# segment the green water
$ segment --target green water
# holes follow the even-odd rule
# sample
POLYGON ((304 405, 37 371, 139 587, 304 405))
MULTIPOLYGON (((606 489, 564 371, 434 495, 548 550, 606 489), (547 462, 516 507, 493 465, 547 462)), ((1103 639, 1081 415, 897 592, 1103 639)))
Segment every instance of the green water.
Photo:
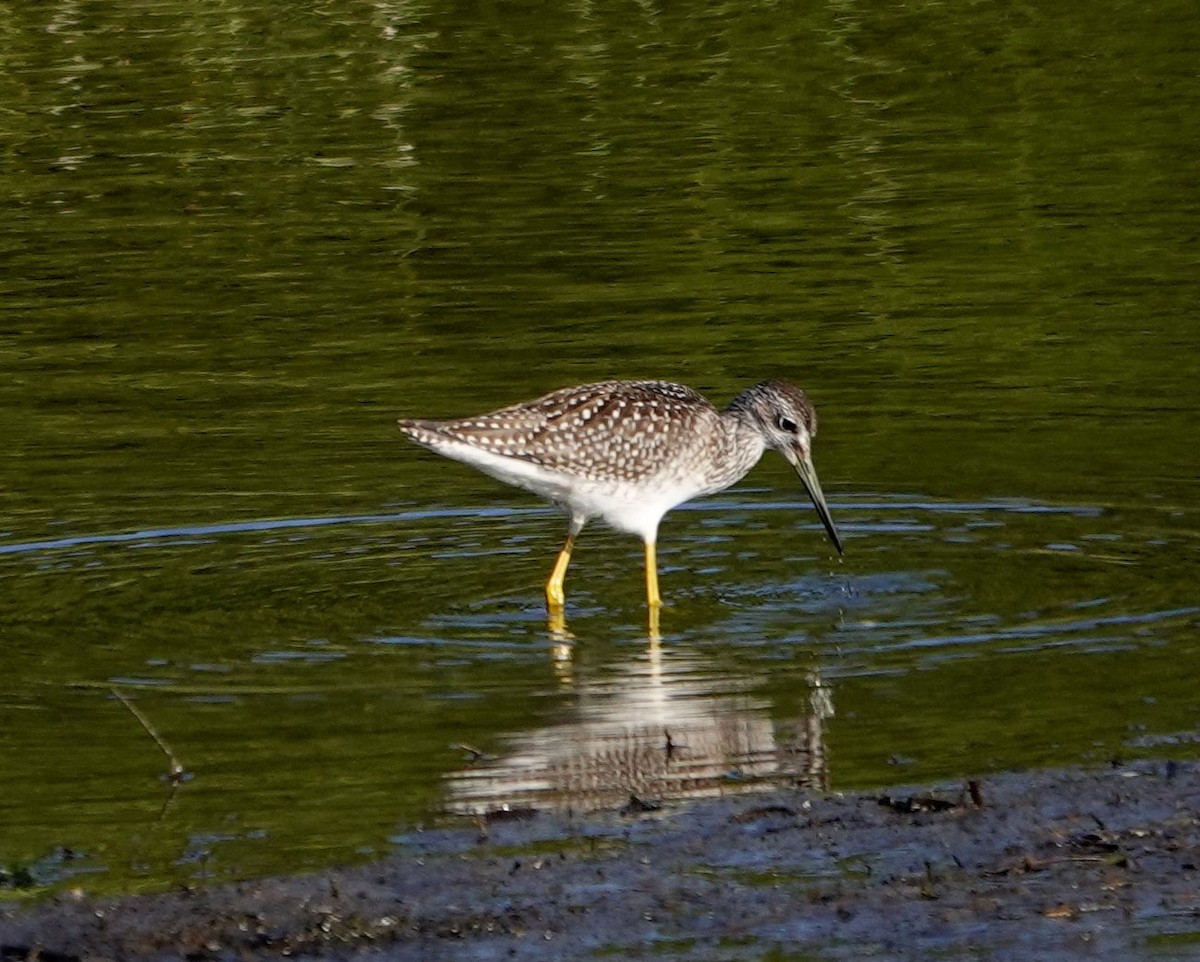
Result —
POLYGON ((1057 4, 721 3, 686 7, 319 2, 201 5, 160 2, 7 4, 0 15, 0 862, 35 892, 41 882, 124 890, 324 866, 385 852, 418 826, 480 807, 693 796, 782 781, 847 788, 1140 754, 1195 758, 1200 740, 1200 551, 1195 414, 1200 404, 1199 20, 1190 5, 1104 2, 1081 13, 1057 4), (822 415, 815 459, 848 548, 837 562, 787 465, 771 456, 739 488, 670 515, 661 530, 663 640, 647 641, 637 541, 589 528, 567 579, 569 640, 548 632, 540 595, 564 522, 527 496, 404 443, 394 418, 476 413, 571 383, 614 376, 680 379, 722 403, 751 381, 785 375, 807 388, 822 415), (175 790, 164 781, 168 761, 111 688, 129 696, 189 772, 175 790))

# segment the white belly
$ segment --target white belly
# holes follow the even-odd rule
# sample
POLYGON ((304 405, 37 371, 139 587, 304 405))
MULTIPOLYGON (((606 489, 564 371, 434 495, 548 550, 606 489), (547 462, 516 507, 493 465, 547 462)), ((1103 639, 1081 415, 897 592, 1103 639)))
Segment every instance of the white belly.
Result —
POLYGON ((639 485, 617 482, 593 482, 565 473, 546 469, 532 463, 491 453, 471 446, 452 443, 438 446, 439 453, 466 462, 502 482, 528 490, 560 506, 571 515, 585 519, 599 517, 615 529, 641 536, 646 541, 655 542, 659 523, 665 512, 707 490, 694 480, 686 481, 665 477, 655 484, 639 485))

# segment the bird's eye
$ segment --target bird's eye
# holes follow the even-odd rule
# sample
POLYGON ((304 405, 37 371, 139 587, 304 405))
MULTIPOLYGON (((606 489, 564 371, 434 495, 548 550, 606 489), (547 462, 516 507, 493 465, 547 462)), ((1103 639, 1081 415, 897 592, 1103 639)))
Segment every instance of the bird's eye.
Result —
POLYGON ((777 425, 780 430, 789 433, 795 433, 797 426, 796 422, 786 416, 780 416, 777 421, 777 425))

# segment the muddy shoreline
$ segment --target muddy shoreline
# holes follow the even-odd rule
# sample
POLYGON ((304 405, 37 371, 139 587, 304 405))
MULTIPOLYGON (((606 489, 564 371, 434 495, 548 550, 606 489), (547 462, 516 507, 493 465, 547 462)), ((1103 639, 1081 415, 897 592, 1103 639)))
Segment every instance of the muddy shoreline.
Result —
POLYGON ((783 792, 581 818, 540 814, 412 835, 404 850, 373 865, 148 896, 95 900, 67 896, 33 907, 0 907, 0 960, 305 958, 425 960, 551 960, 612 956, 679 960, 923 958, 1009 960, 1200 959, 1200 764, 1146 761, 1097 770, 1074 769, 997 775, 971 785, 905 787, 860 796, 783 792))

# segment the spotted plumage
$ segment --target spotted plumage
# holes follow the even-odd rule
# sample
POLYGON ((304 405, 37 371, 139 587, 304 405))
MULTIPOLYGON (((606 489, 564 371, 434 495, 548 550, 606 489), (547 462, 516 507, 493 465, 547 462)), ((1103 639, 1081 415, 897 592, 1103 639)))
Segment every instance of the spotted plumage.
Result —
POLYGON ((608 381, 563 389, 534 400, 473 417, 449 420, 400 419, 399 428, 417 443, 554 502, 571 516, 570 534, 546 591, 551 604, 562 604, 562 581, 575 537, 589 519, 599 516, 616 529, 640 535, 646 544, 648 595, 652 605, 658 605, 656 573, 650 573, 659 522, 665 513, 682 502, 727 488, 748 473, 768 446, 777 449, 796 467, 836 548, 842 548, 811 463, 811 443, 818 427, 814 408, 802 391, 783 381, 764 381, 740 393, 722 412, 687 386, 661 381, 608 381))

